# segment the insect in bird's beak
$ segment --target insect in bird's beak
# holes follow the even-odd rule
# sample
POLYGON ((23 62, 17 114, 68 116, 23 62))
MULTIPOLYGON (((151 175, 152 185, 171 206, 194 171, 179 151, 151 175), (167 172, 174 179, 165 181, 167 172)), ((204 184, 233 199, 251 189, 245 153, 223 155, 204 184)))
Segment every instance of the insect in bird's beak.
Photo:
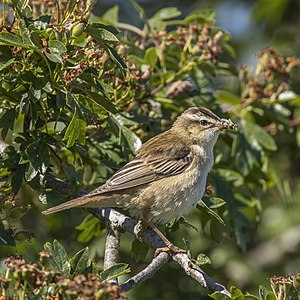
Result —
POLYGON ((221 119, 222 123, 223 130, 224 129, 226 129, 237 130, 238 126, 235 124, 229 119, 221 119))
POLYGON ((229 129, 233 130, 237 130, 238 126, 229 119, 221 119, 221 122, 215 127, 217 127, 221 130, 229 129))

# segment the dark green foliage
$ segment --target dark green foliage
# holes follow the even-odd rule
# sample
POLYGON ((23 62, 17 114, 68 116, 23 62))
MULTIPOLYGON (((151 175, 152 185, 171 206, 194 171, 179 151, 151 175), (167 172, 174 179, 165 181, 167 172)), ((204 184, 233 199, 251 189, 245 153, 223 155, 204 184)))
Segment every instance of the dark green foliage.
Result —
MULTIPOLYGON (((179 113, 191 106, 207 106, 221 116, 233 119, 239 126, 238 132, 231 132, 220 137, 215 150, 215 165, 208 179, 212 189, 198 204, 190 220, 182 218, 168 227, 172 234, 179 229, 188 235, 204 233, 214 242, 233 241, 245 252, 253 240, 253 235, 260 221, 265 196, 275 187, 286 202, 292 202, 291 186, 284 169, 277 165, 281 157, 279 149, 290 151, 289 147, 299 148, 299 130, 293 130, 293 119, 299 118, 300 102, 288 81, 299 64, 297 58, 280 56, 274 49, 264 49, 258 56, 258 64, 254 74, 245 68, 238 71, 234 64, 235 54, 227 32, 215 26, 214 12, 210 10, 196 11, 183 18, 176 7, 164 8, 148 19, 139 5, 132 1, 144 22, 143 29, 119 23, 116 8, 112 8, 101 19, 89 14, 91 7, 85 2, 81 12, 74 1, 70 1, 56 13, 54 6, 52 14, 35 15, 26 1, 10 1, 17 22, 3 26, 0 36, 0 125, 1 137, 4 142, 0 141, 0 183, 1 199, 0 244, 13 246, 17 241, 30 239, 31 231, 44 241, 61 234, 66 239, 62 244, 75 244, 74 223, 79 233, 76 239, 82 243, 93 243, 95 237, 103 236, 105 225, 91 216, 85 217, 75 210, 63 217, 50 217, 39 222, 42 217, 38 211, 72 197, 81 188, 91 190, 102 183, 116 170, 130 160, 141 143, 169 127, 179 113), (46 183, 50 175, 62 179, 71 186, 65 194, 60 194, 46 183), (129 29, 122 36, 116 27, 129 29), (23 203, 30 204, 33 208, 23 217, 28 208, 23 203), (30 228, 20 221, 26 218, 30 228), (17 196, 17 207, 12 196, 17 196)), ((87 247, 70 259, 62 245, 55 241, 44 246, 52 255, 49 259, 50 270, 74 279, 78 274, 98 273, 91 267, 87 247)), ((133 258, 138 262, 146 257, 148 248, 135 241, 126 245, 128 252, 131 244, 133 258)), ((127 273, 129 269, 125 263, 101 274, 103 280, 127 273)), ((190 252, 200 245, 189 235, 185 242, 190 252)), ((209 263, 210 259, 201 253, 193 262, 200 265, 209 263)), ((231 292, 234 298, 255 298, 233 288, 231 292)), ((260 299, 273 299, 273 292, 267 291, 260 299)), ((226 296, 215 293, 213 297, 218 300, 226 296)))

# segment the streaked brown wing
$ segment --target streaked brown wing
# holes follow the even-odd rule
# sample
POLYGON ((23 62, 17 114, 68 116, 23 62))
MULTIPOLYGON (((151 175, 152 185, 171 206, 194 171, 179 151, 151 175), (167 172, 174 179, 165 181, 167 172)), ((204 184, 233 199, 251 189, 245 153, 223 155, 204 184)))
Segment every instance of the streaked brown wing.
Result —
POLYGON ((186 147, 177 151, 178 155, 174 155, 174 149, 166 150, 161 154, 145 156, 139 156, 127 164, 118 171, 103 185, 89 194, 100 193, 104 193, 113 191, 117 191, 142 185, 149 183, 162 178, 176 175, 181 173, 187 169, 191 163, 193 158, 192 154, 189 148, 186 147))

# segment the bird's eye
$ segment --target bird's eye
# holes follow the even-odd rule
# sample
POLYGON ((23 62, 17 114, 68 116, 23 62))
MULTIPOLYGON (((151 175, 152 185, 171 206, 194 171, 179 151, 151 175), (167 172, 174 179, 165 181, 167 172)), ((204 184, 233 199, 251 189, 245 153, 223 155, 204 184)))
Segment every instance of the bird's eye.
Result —
POLYGON ((208 125, 208 121, 204 120, 201 120, 200 123, 202 126, 207 126, 208 125))

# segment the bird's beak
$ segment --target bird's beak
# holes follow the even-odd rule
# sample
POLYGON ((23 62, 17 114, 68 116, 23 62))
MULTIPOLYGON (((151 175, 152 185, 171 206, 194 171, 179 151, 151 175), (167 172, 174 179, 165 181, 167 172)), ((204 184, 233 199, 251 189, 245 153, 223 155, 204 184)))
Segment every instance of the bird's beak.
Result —
POLYGON ((220 130, 224 130, 228 129, 235 130, 237 129, 237 125, 234 123, 229 119, 221 119, 220 122, 217 123, 215 127, 216 127, 220 130))

